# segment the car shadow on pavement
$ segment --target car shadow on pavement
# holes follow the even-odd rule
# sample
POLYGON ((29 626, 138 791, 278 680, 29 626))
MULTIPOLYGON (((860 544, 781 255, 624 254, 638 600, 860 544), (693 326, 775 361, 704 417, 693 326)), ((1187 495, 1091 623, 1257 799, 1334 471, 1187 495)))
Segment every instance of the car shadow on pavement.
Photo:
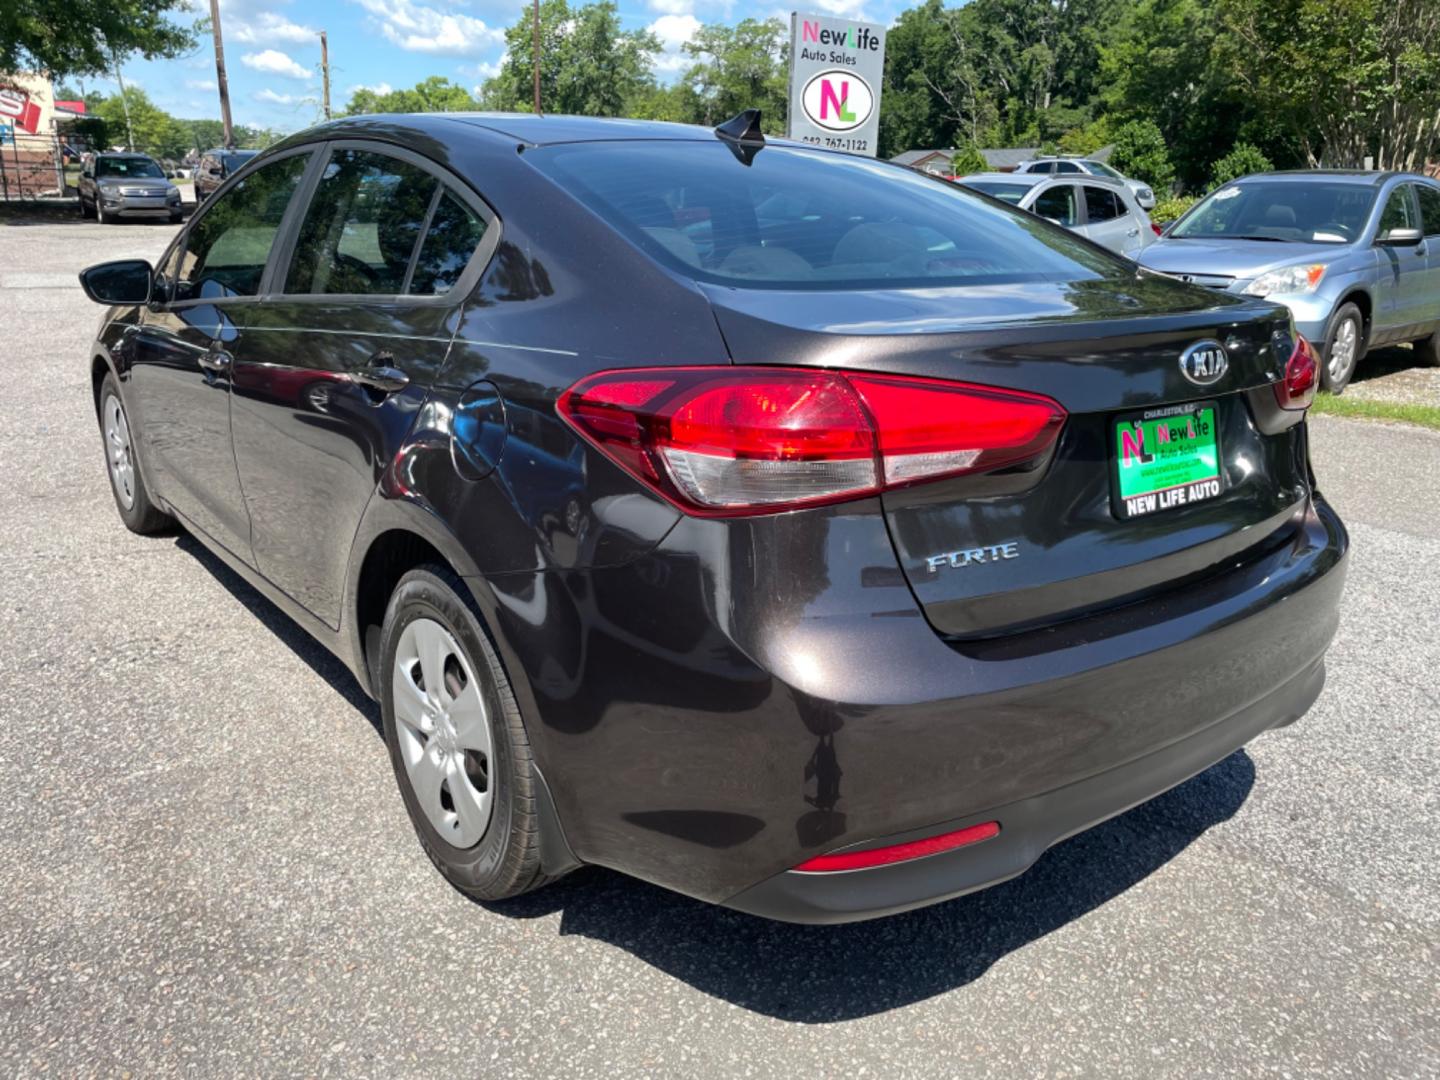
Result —
POLYGON ((783 924, 708 905, 610 871, 589 867, 535 893, 483 908, 508 917, 525 918, 561 912, 560 933, 583 935, 616 946, 697 989, 741 1007, 786 1021, 827 1024, 881 1013, 971 984, 1006 956, 1099 907, 1145 879, 1210 828, 1237 813, 1254 785, 1255 767, 1249 755, 1240 750, 1203 773, 1155 799, 1052 848, 1025 874, 1001 885, 921 910, 868 922, 826 927, 783 924))
POLYGON ((175 546, 195 559, 258 620, 352 706, 364 715, 378 733, 383 729, 379 705, 365 693, 347 667, 299 625, 187 532, 180 530, 175 537, 175 546))
MULTIPOLYGON (((971 984, 1008 955, 1104 905, 1155 872, 1213 826, 1230 818, 1243 806, 1255 782, 1253 760, 1242 750, 1169 792, 1054 847, 1023 875, 987 890, 898 916, 840 926, 801 926, 771 921, 703 903, 609 870, 588 866, 539 891, 506 902, 477 904, 500 917, 522 919, 560 914, 559 933, 588 937, 619 948, 696 989, 746 1009, 783 1020, 805 1023, 839 1022, 885 1012, 971 984)), ((286 615, 192 537, 181 532, 176 546, 194 557, 262 623, 380 731, 380 713, 344 665, 286 615)))

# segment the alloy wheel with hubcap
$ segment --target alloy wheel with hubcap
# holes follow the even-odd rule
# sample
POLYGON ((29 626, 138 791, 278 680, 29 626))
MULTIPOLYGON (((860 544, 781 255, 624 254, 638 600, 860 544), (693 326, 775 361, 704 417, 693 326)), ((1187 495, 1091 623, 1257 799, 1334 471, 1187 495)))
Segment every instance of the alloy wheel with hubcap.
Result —
POLYGON ((397 722, 396 733, 406 772, 419 807, 440 837, 456 848, 468 848, 482 840, 492 813, 490 771, 493 747, 489 717, 480 686, 459 644, 445 627, 430 618, 417 618, 406 625, 397 647, 392 682, 392 701, 397 722))
POLYGON ((135 475, 130 432, 123 408, 117 396, 110 394, 105 399, 102 411, 104 432, 111 479, 117 499, 125 510, 133 508, 135 500, 135 475))
POLYGON ((1364 325, 1360 310, 1352 303, 1346 303, 1336 312, 1325 349, 1322 381, 1325 388, 1332 393, 1341 393, 1349 382, 1364 351, 1364 325))

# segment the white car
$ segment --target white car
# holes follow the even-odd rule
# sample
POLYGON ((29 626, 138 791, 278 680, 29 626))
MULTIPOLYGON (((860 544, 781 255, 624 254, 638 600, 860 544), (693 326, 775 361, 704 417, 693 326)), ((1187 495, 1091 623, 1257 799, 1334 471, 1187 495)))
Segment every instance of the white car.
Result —
POLYGON ((1153 190, 1143 182, 1128 178, 1103 162, 1081 158, 1046 158, 1022 163, 1016 167, 1015 172, 1056 175, 1073 175, 1078 174, 1104 177, 1122 182, 1131 190, 1140 206, 1147 211, 1154 208, 1156 200, 1153 190))
POLYGON ((1120 254, 1135 260, 1143 249, 1157 239, 1157 232, 1144 209, 1126 183, 1106 177, 1087 175, 1054 176, 1044 173, 984 173, 962 178, 959 183, 1028 211, 1082 235, 1120 254))

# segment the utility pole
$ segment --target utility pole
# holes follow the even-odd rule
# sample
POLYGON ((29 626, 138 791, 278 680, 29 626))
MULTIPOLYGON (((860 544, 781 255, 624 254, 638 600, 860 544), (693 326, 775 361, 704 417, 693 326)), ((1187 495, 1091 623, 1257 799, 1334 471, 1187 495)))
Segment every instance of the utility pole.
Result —
POLYGON ((324 119, 328 121, 331 117, 330 86, 330 76, 328 58, 327 32, 322 29, 319 33, 321 52, 321 59, 323 90, 323 111, 324 119))
POLYGON ((222 33, 219 6, 219 0, 210 0, 210 4, 217 76, 217 82, 221 108, 224 148, 231 149, 234 145, 234 137, 223 48, 222 33))
POLYGON ((136 149, 124 81, 118 55, 112 47, 112 62, 122 102, 122 108, 125 116, 127 136, 127 149, 132 151, 136 149))
POLYGON ((533 109, 535 115, 541 115, 540 64, 541 34, 540 29, 540 5, 539 0, 533 0, 533 23, 532 46, 534 88, 533 109))

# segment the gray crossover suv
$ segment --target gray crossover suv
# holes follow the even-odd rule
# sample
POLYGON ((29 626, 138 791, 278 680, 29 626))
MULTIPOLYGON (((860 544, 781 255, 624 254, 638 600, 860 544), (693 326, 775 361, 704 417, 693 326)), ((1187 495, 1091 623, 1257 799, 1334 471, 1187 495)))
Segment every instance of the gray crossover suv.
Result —
POLYGON ((112 223, 124 216, 159 218, 178 224, 182 215, 180 190, 167 179, 161 166, 147 155, 131 153, 98 154, 84 164, 78 186, 80 210, 83 217, 97 217, 101 223, 112 223))
POLYGON ((1155 241, 1156 232, 1148 216, 1124 182, 1100 176, 986 173, 963 178, 958 183, 1026 210, 1082 235, 1121 255, 1135 260, 1142 249, 1155 241))
POLYGON ((1349 171, 1304 171, 1253 175, 1225 184, 1196 205, 1138 257, 1143 265, 1196 284, 1277 301, 1291 309, 1299 332, 1322 349, 1322 384, 1334 393, 1342 392, 1368 347, 1414 340, 1418 357, 1428 365, 1440 364, 1440 182, 1414 174, 1349 171))

